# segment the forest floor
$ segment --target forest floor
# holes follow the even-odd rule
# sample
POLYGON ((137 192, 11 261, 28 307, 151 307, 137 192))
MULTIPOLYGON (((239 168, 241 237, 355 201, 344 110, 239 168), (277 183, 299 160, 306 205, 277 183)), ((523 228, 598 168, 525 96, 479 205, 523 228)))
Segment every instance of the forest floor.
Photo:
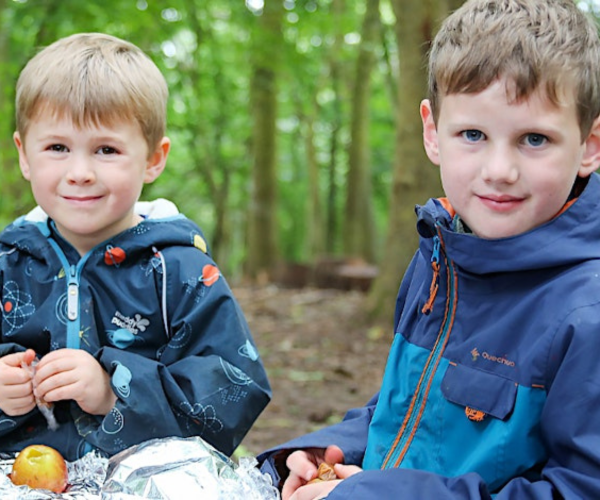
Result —
POLYGON ((269 376, 273 392, 273 399, 257 420, 237 451, 241 455, 256 455, 270 447, 295 437, 339 421, 348 409, 364 405, 379 388, 392 336, 391 320, 388 325, 378 325, 368 321, 364 310, 365 296, 363 292, 312 288, 290 289, 269 286, 257 288, 234 287, 234 292, 245 314, 269 376))

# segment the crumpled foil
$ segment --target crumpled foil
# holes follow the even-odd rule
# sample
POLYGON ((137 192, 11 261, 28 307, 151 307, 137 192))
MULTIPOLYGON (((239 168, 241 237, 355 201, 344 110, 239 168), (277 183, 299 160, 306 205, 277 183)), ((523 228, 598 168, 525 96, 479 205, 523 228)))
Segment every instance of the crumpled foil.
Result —
POLYGON ((59 494, 49 491, 14 485, 8 477, 16 455, 0 454, 0 500, 137 500, 141 499, 168 500, 196 499, 211 500, 280 500, 280 494, 272 484, 270 476, 261 473, 254 457, 241 457, 238 465, 198 437, 154 439, 127 449, 109 459, 103 457, 95 452, 89 453, 77 461, 67 462, 69 485, 66 492, 59 494))
POLYGON ((10 457, 3 453, 0 461, 0 499, 5 500, 52 500, 56 499, 71 500, 100 500, 101 487, 105 478, 108 463, 108 459, 103 457, 93 451, 75 462, 67 462, 69 485, 66 492, 59 494, 46 490, 29 488, 28 486, 16 486, 10 481, 9 477, 16 455, 10 457))
POLYGON ((168 438, 151 440, 130 448, 112 457, 109 462, 106 479, 102 489, 102 500, 126 500, 143 498, 157 500, 179 500, 189 498, 196 498, 204 500, 280 500, 279 492, 272 484, 270 476, 262 474, 256 467, 256 459, 249 457, 242 457, 238 465, 197 436, 188 438, 168 438))

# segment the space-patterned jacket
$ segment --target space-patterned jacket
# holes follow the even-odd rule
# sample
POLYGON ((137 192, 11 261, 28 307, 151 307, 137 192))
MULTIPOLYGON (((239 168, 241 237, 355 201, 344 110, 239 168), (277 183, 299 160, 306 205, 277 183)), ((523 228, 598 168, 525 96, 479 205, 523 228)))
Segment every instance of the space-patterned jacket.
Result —
POLYGON ((486 240, 455 230, 451 207, 437 199, 417 208, 420 246, 402 281, 397 300, 396 329, 380 392, 364 407, 351 410, 341 423, 298 438, 258 456, 277 481, 284 472, 285 458, 293 449, 337 445, 344 451, 346 463, 362 466, 365 470, 344 480, 329 495, 327 500, 350 499, 549 499, 600 499, 600 178, 594 173, 578 199, 552 220, 526 233, 502 239, 486 240))
POLYGON ((39 208, 17 220, 0 234, 1 335, 0 356, 33 348, 39 357, 58 348, 82 349, 92 354, 111 377, 111 387, 119 400, 105 417, 86 414, 74 401, 60 401, 53 407, 60 428, 52 432, 37 408, 25 416, 11 417, 0 411, 0 451, 17 451, 29 444, 47 444, 61 451, 67 460, 73 460, 94 448, 111 455, 148 439, 172 436, 199 436, 226 454, 232 453, 270 399, 271 392, 265 371, 244 317, 229 287, 209 253, 201 230, 166 200, 138 204, 135 211, 145 218, 142 222, 104 242, 82 256, 58 234, 53 223, 39 208))

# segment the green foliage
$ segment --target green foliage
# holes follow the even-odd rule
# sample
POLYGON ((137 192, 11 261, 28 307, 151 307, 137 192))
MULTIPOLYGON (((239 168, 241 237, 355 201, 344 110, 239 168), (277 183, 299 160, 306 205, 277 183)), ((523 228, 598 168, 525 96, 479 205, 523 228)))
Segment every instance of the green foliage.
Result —
MULTIPOLYGON (((183 212, 203 228, 229 278, 240 278, 246 254, 252 140, 253 136, 249 91, 253 50, 251 42, 260 12, 260 1, 221 0, 213 3, 202 0, 172 0, 168 2, 97 0, 11 0, 0 3, 0 108, 6 117, 14 117, 14 84, 23 65, 41 47, 71 33, 89 31, 105 32, 130 40, 147 52, 164 72, 170 87, 168 133, 173 143, 166 172, 144 191, 144 199, 164 197, 174 200, 183 212)), ((343 205, 349 129, 351 78, 364 8, 363 1, 347 2, 339 15, 334 16, 334 0, 282 0, 285 8, 281 71, 278 77, 278 161, 280 246, 285 260, 305 261, 307 236, 311 230, 305 219, 307 207, 306 130, 312 126, 323 208, 327 206, 329 168, 334 168, 333 175, 338 191, 334 207, 339 222, 343 205), (339 148, 333 167, 331 154, 333 131, 338 131, 339 148), (334 62, 341 72, 338 89, 331 73, 334 62), (337 32, 343 43, 334 43, 337 32)), ((394 139, 393 100, 389 84, 393 77, 381 49, 379 71, 373 76, 372 97, 371 157, 377 226, 380 239, 385 224, 394 139)), ((0 223, 4 224, 35 206, 27 185, 20 177, 16 153, 12 145, 13 119, 4 119, 0 131, 3 184, 0 201, 0 223)), ((335 249, 340 250, 338 224, 335 249)))

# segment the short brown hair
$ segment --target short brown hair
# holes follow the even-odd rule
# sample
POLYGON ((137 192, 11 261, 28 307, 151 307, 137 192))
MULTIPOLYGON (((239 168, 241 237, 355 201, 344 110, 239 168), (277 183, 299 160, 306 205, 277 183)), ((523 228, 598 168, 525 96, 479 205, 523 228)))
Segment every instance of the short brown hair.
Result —
POLYGON ((444 95, 459 93, 475 93, 483 90, 500 77, 512 84, 507 90, 516 101, 525 98, 539 88, 543 88, 551 102, 558 105, 565 95, 573 89, 582 140, 586 138, 594 121, 600 114, 600 43, 595 23, 570 0, 469 0, 445 20, 434 40, 429 55, 429 97, 435 121, 439 115, 439 106, 444 95))
POLYGON ((168 90, 164 77, 152 60, 140 49, 131 43, 109 35, 97 33, 80 33, 58 40, 41 51, 26 64, 19 77, 16 90, 16 128, 24 140, 30 122, 46 109, 59 116, 70 116, 78 128, 87 125, 111 124, 126 120, 136 120, 140 126, 151 153, 165 133, 168 90))

